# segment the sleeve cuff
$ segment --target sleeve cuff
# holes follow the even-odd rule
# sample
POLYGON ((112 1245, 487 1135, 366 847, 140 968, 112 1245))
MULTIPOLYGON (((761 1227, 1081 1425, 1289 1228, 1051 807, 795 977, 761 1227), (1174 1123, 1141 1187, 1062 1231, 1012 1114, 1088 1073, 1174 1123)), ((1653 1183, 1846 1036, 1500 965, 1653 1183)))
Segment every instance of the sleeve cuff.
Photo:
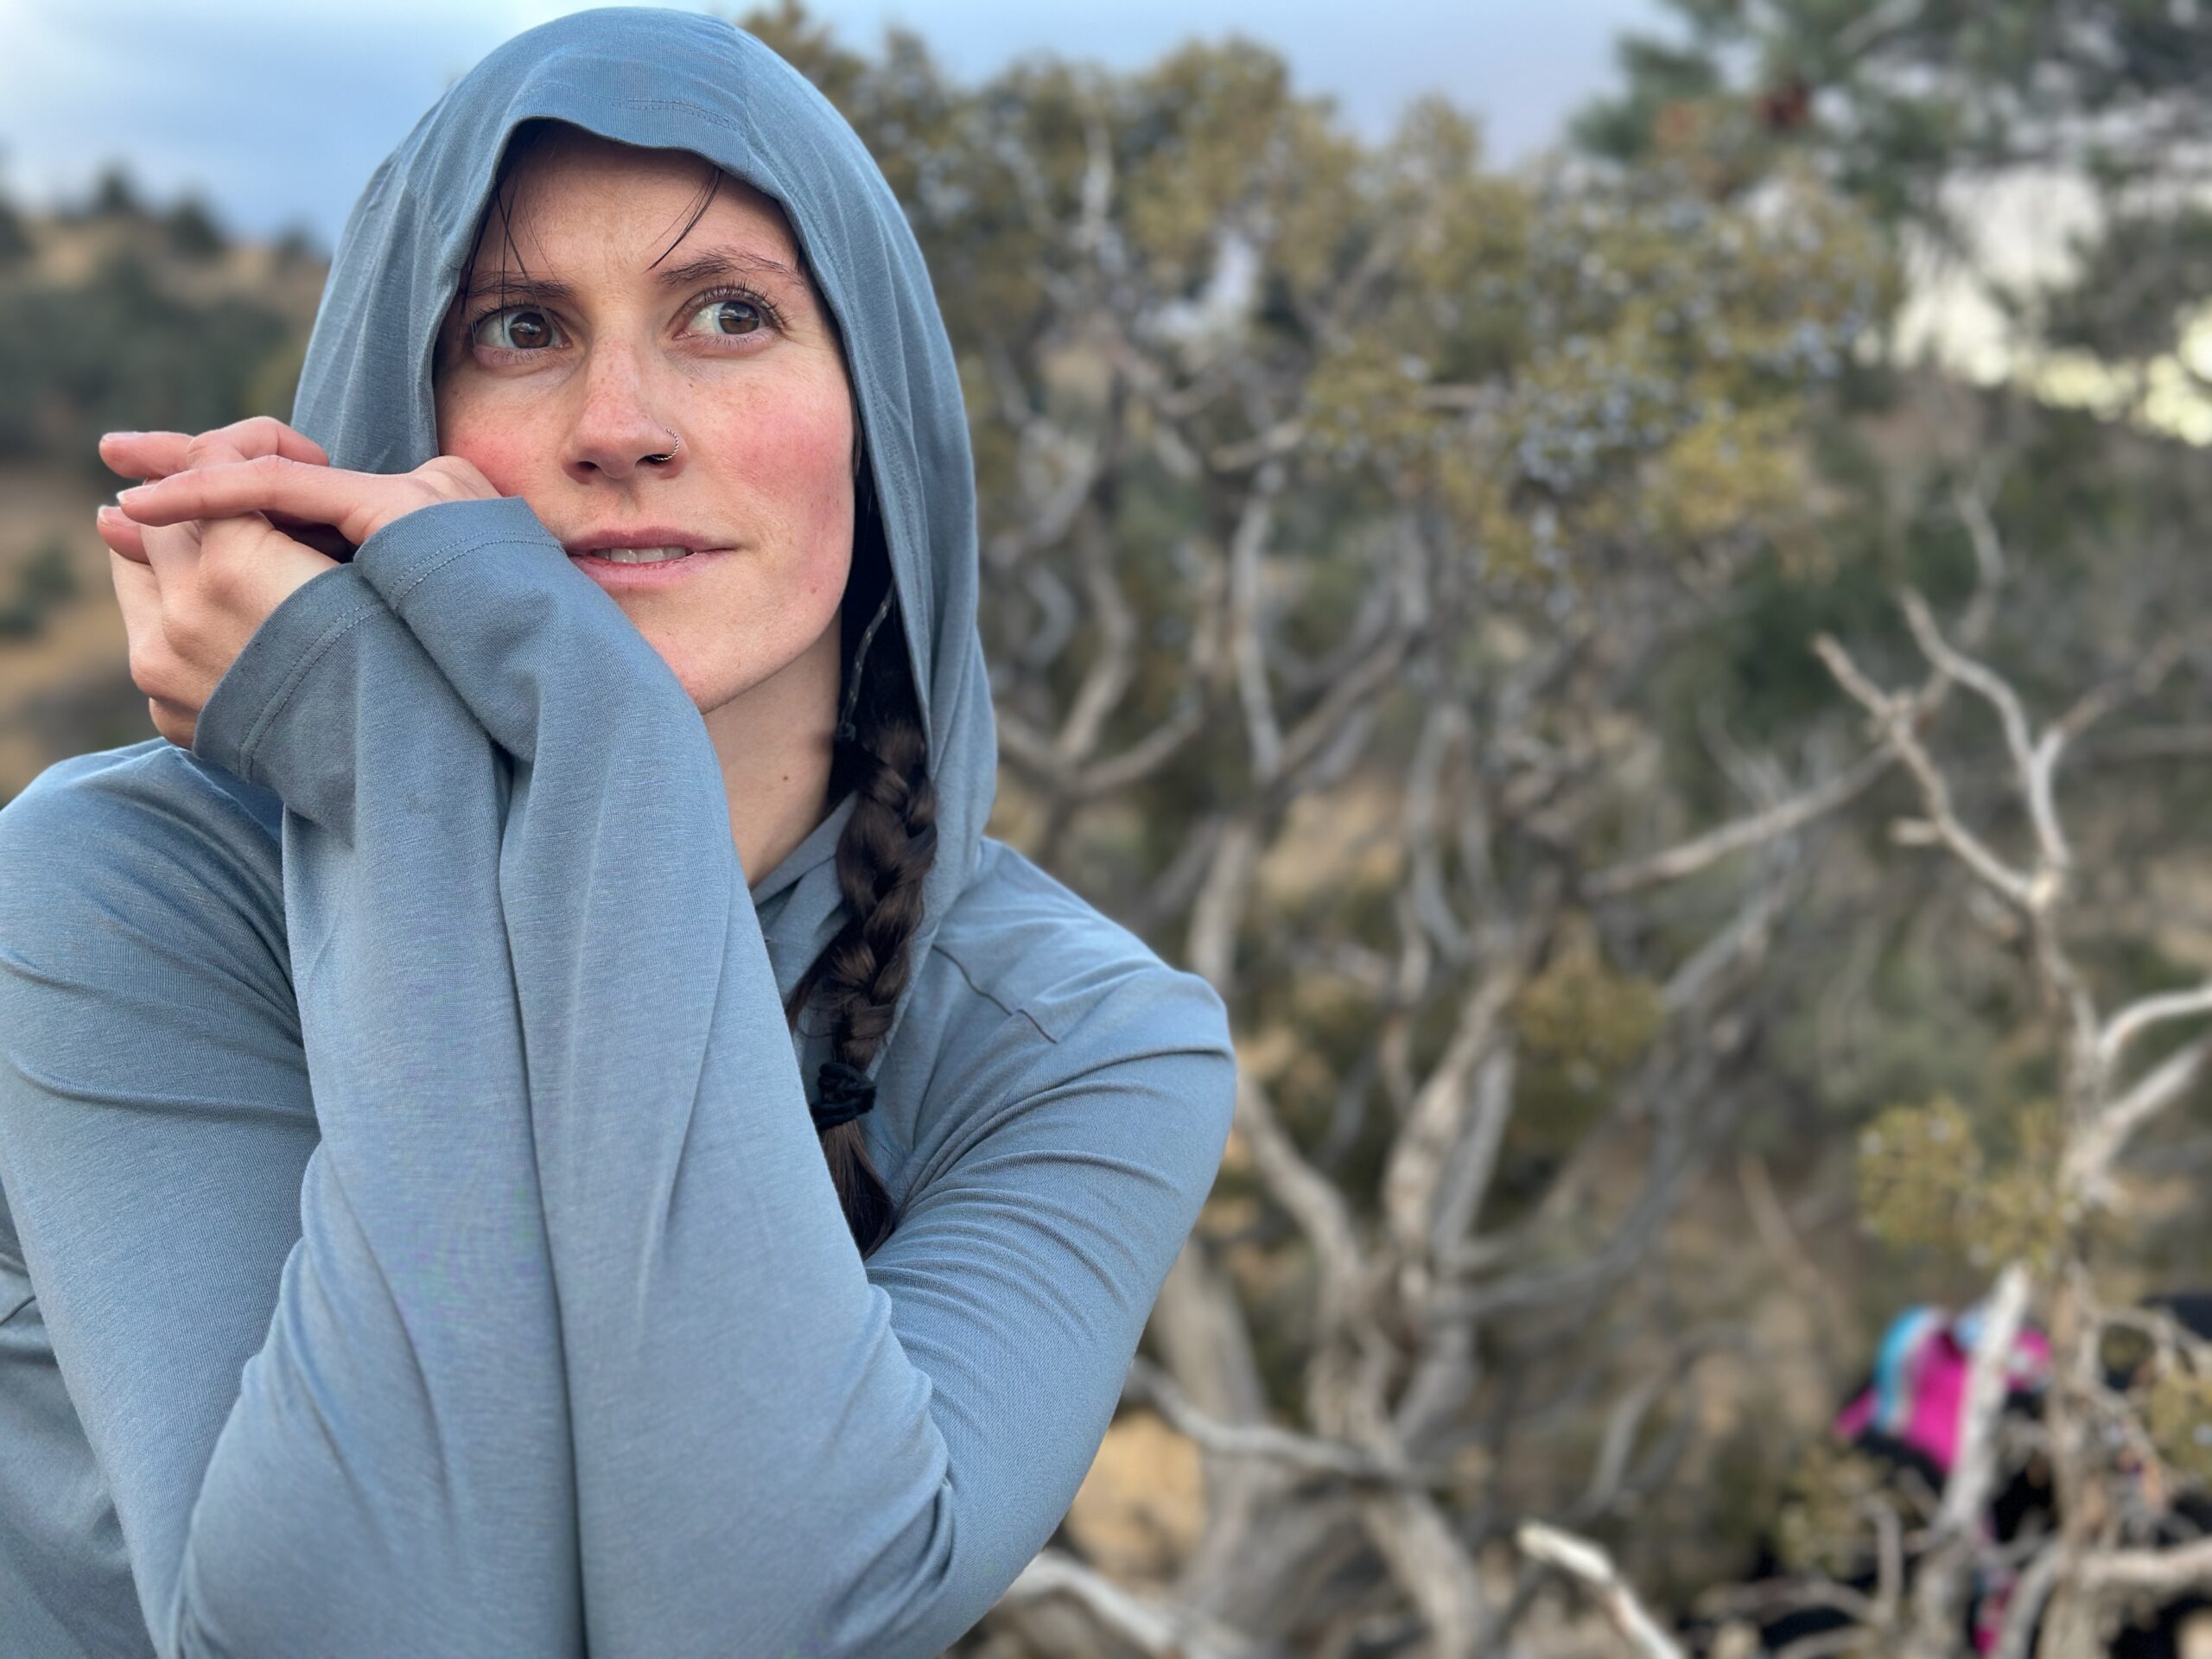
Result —
POLYGON ((486 545, 537 543, 564 552, 522 497, 499 497, 439 502, 406 512, 372 534, 356 551, 352 564, 396 612, 401 612, 406 593, 453 559, 486 545))
POLYGON ((197 717, 192 753, 262 787, 275 787, 271 780, 255 775, 255 755, 274 718, 319 659, 337 641, 384 607, 360 572, 347 564, 315 575, 286 597, 262 623, 224 673, 197 717))

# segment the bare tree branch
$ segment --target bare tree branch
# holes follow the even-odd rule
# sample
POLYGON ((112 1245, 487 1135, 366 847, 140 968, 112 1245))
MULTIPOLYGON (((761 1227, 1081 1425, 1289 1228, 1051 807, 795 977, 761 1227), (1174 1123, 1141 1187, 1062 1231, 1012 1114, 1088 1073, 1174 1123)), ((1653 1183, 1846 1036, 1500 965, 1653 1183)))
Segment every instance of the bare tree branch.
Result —
POLYGON ((1001 1603, 1016 1603, 1052 1595, 1071 1596, 1110 1631, 1157 1659, 1262 1659, 1265 1649, 1217 1623, 1157 1604, 1134 1594, 1060 1550, 1046 1549, 1031 1560, 1001 1598, 1001 1603))
POLYGON ((1986 884, 2024 911, 2033 911, 2041 901, 2040 892, 2027 877, 2005 864, 1961 823, 1953 808, 1948 785, 1914 730, 1916 701, 1885 693, 1866 678, 1839 642, 1824 633, 1815 642, 1815 649, 1841 686, 1873 715, 1888 741, 1916 779, 1936 832, 1945 844, 1986 884))
POLYGON ((2041 859, 2046 869, 2063 875, 2073 861, 2056 810, 2052 791, 2060 743, 2038 744, 2023 704, 2010 683, 1980 662, 1953 648, 1943 638, 1924 600, 1916 592, 1906 590, 1902 601, 1909 625, 1923 652, 1940 671, 1980 695, 1997 711, 2021 791, 2035 830, 2041 859))
POLYGON ((1263 1424, 1227 1424, 1211 1419, 1187 1401, 1166 1372, 1141 1357, 1133 1363, 1124 1397, 1152 1406, 1177 1430, 1208 1451, 1225 1456, 1269 1459, 1308 1473, 1328 1473, 1365 1484, 1450 1486, 1458 1478, 1450 1468, 1421 1469, 1365 1449, 1263 1424))
POLYGON ((2097 1035, 2095 1058, 2101 1076, 2111 1077, 2128 1045, 2156 1025, 2212 1012, 2212 982, 2190 990, 2144 997, 2119 1010, 2097 1035))
POLYGON ((1593 898, 1611 898, 1693 874, 1732 853, 1784 836, 1847 804, 1865 793, 1897 760, 1896 750, 1885 747, 1866 755, 1845 772, 1790 798, 1721 826, 1671 849, 1611 866, 1585 879, 1583 889, 1593 898))
POLYGON ((2152 1119, 2183 1097, 2204 1073, 2208 1059, 2212 1059, 2212 1036, 2186 1045, 2157 1065, 2122 1096, 2104 1108, 2070 1146, 2065 1175, 2067 1186, 2091 1202, 2105 1198, 2108 1171, 2133 1135, 2152 1119))
POLYGON ((1541 1522, 1529 1520, 1516 1529, 1515 1540, 1526 1554, 1575 1579, 1589 1590, 1636 1652, 1648 1659, 1683 1659, 1681 1648, 1654 1619, 1615 1568, 1610 1556, 1599 1546, 1541 1522))

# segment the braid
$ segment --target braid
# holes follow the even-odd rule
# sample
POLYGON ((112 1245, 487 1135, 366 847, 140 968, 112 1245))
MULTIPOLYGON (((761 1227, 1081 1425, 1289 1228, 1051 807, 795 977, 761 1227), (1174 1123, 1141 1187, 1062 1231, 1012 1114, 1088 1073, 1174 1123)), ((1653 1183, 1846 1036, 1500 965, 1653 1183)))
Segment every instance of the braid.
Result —
MULTIPOLYGON (((893 594, 875 641, 861 664, 849 738, 841 732, 832 759, 831 792, 852 792, 855 802, 836 851, 836 873, 850 918, 806 970, 786 1006, 792 1023, 812 997, 832 1018, 833 1064, 863 1071, 875 1055, 912 968, 907 946, 923 916, 923 883, 935 856, 936 806, 918 704, 893 594)), ((888 1195, 872 1167, 860 1122, 848 1120, 820 1131, 823 1150, 854 1236, 864 1256, 887 1237, 898 1220, 888 1195)), ((849 644, 891 588, 888 559, 865 483, 856 499, 855 555, 843 612, 849 644)))

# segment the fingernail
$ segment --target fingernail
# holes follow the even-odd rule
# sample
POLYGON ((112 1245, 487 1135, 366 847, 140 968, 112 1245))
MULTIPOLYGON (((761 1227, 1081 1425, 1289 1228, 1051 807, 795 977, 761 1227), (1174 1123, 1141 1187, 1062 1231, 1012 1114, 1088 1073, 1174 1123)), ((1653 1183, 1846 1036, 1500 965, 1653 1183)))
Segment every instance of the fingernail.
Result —
POLYGON ((143 497, 148 491, 150 486, 144 485, 140 485, 124 488, 117 493, 118 502, 128 505, 136 497, 143 497))

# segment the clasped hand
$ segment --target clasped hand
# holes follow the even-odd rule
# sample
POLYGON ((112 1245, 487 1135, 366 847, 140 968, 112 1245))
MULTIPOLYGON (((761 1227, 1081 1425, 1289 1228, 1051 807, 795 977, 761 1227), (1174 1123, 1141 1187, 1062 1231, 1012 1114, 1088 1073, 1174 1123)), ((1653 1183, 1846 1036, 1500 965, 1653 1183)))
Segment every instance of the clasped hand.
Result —
POLYGON ((155 729, 170 742, 190 748, 199 718, 217 683, 260 626, 293 591, 339 563, 324 548, 349 552, 397 517, 439 501, 496 498, 499 493, 474 464, 442 455, 405 474, 376 474, 334 468, 321 446, 275 418, 261 416, 195 435, 168 431, 109 433, 99 450, 111 471, 144 480, 96 514, 127 632, 130 677, 147 696, 155 729))

